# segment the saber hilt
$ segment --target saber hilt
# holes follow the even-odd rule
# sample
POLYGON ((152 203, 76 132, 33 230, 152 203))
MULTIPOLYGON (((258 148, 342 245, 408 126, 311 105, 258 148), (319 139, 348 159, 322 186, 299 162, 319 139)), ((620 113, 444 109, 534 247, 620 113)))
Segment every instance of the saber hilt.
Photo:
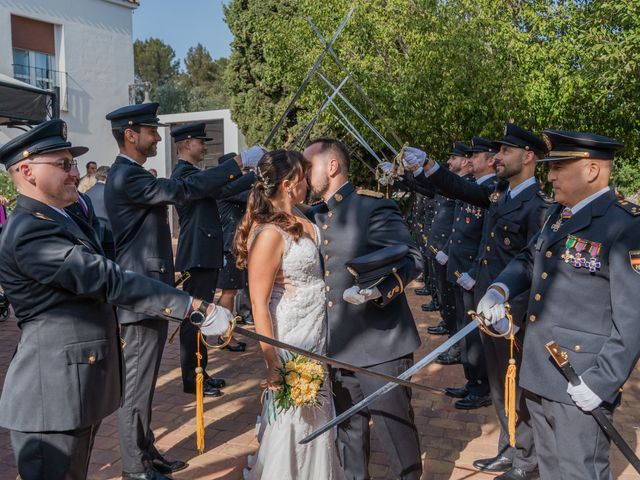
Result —
POLYGON ((573 386, 577 386, 581 384, 581 381, 578 375, 573 368, 569 361, 567 352, 561 350, 555 341, 550 341, 545 346, 551 357, 560 369, 565 377, 573 386))

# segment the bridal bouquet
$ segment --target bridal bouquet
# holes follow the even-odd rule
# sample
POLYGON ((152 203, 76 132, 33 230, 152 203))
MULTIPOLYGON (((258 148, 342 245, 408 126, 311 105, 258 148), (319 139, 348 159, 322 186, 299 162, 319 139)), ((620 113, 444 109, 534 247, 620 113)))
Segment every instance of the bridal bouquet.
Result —
POLYGON ((320 363, 298 354, 291 354, 286 357, 281 357, 282 366, 277 369, 279 380, 274 383, 275 389, 266 389, 265 394, 267 405, 268 418, 275 417, 277 411, 284 412, 290 409, 305 406, 321 406, 323 396, 321 391, 325 381, 326 371, 320 363))

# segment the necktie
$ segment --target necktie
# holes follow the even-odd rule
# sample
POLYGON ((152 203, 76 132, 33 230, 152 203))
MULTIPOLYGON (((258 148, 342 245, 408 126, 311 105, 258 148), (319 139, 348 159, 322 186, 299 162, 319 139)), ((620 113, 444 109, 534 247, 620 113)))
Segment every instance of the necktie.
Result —
POLYGON ((508 190, 505 196, 505 203, 509 202, 511 199, 511 190, 508 190))

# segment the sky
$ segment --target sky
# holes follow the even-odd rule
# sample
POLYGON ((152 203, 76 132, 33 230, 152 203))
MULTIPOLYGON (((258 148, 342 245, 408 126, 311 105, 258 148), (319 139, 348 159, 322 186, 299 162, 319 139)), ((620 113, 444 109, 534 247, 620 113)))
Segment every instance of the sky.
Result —
POLYGON ((174 49, 178 59, 183 59, 189 48, 200 43, 206 47, 213 59, 229 56, 232 35, 224 21, 223 4, 230 0, 154 0, 140 0, 140 6, 133 12, 133 32, 134 40, 144 40, 151 37, 159 38, 174 49))

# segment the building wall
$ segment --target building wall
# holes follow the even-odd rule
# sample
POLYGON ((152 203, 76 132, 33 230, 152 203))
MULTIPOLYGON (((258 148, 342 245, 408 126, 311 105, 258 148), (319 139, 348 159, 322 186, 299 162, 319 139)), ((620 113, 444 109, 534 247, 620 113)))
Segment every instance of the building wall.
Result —
MULTIPOLYGON (((11 0, 0 0, 0 73, 13 77, 13 62, 11 32, 11 15, 17 15, 55 24, 56 55, 54 69, 67 72, 66 93, 64 84, 61 97, 67 101, 62 103, 61 118, 68 123, 69 138, 74 144, 88 146, 91 151, 80 159, 80 173, 84 174, 84 164, 91 159, 100 165, 111 164, 117 153, 117 148, 104 115, 114 109, 129 103, 128 85, 133 83, 134 75, 132 16, 136 4, 125 0, 31 0, 27 1, 11 0)), ((0 144, 21 132, 16 129, 0 128, 0 144)))

